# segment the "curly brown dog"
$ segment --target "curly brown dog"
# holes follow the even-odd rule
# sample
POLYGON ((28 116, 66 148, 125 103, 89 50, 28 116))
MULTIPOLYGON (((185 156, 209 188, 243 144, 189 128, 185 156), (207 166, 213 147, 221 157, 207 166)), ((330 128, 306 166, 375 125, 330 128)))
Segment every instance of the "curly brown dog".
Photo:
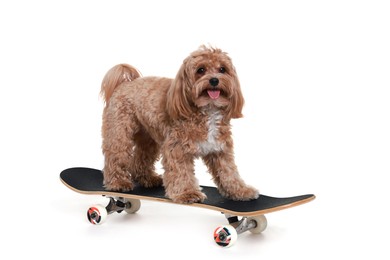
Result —
POLYGON ((164 185, 167 197, 178 203, 191 203, 203 201, 206 197, 199 187, 194 170, 194 159, 200 157, 207 166, 219 191, 223 196, 236 200, 249 200, 257 198, 259 194, 257 190, 245 184, 241 178, 235 164, 230 119, 242 117, 241 112, 244 102, 236 72, 231 60, 226 53, 216 48, 202 46, 186 58, 174 79, 159 77, 142 77, 134 67, 124 64, 117 65, 108 71, 103 80, 101 91, 106 103, 103 113, 102 135, 103 139, 102 149, 105 157, 104 176, 104 184, 107 190, 131 190, 136 183, 145 187, 151 187, 164 185), (155 172, 154 165, 161 155, 164 171, 163 178, 155 172))

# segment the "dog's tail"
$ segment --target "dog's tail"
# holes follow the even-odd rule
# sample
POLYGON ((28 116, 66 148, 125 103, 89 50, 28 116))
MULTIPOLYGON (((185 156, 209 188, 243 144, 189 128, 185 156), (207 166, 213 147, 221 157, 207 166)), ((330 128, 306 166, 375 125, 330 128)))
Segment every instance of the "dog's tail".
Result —
POLYGON ((141 76, 140 72, 135 68, 130 65, 126 64, 118 64, 109 70, 104 77, 101 85, 101 89, 100 93, 107 105, 111 97, 117 86, 126 81, 132 81, 141 76))

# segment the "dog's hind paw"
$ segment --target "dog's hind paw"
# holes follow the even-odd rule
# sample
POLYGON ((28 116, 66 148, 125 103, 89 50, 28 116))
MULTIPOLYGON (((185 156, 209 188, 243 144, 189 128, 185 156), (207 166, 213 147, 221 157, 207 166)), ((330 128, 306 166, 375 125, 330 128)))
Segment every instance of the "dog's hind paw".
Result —
POLYGON ((171 198, 173 202, 183 204, 190 204, 198 202, 203 202, 207 197, 205 194, 200 191, 194 191, 190 192, 187 192, 180 194, 176 196, 172 196, 171 198))
POLYGON ((154 174, 143 176, 142 177, 135 180, 138 183, 142 186, 146 188, 148 188, 159 187, 163 185, 163 181, 161 176, 157 174, 154 173, 154 174))
POLYGON ((131 182, 129 181, 125 181, 121 180, 123 181, 117 181, 108 183, 104 183, 104 186, 106 190, 111 191, 120 191, 124 192, 128 191, 133 190, 134 186, 135 185, 131 182))

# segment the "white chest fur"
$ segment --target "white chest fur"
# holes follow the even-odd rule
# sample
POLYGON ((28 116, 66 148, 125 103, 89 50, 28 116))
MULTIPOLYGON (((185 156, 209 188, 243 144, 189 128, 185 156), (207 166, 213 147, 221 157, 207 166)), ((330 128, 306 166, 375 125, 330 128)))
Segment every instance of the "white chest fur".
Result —
POLYGON ((200 155, 204 156, 210 153, 221 151, 222 151, 223 147, 223 142, 222 144, 219 140, 218 142, 219 130, 219 125, 222 119, 222 115, 217 111, 213 111, 209 113, 209 118, 207 123, 208 129, 207 140, 198 143, 199 151, 200 155))

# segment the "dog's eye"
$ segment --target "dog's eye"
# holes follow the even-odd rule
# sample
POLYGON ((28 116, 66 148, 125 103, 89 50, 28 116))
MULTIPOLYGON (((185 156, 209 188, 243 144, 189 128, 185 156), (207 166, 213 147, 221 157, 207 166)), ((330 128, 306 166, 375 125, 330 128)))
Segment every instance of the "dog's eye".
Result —
POLYGON ((206 71, 206 69, 202 67, 200 67, 199 69, 198 67, 197 74, 203 75, 206 71))
POLYGON ((223 67, 220 67, 219 70, 220 73, 225 73, 226 71, 227 70, 223 67))

